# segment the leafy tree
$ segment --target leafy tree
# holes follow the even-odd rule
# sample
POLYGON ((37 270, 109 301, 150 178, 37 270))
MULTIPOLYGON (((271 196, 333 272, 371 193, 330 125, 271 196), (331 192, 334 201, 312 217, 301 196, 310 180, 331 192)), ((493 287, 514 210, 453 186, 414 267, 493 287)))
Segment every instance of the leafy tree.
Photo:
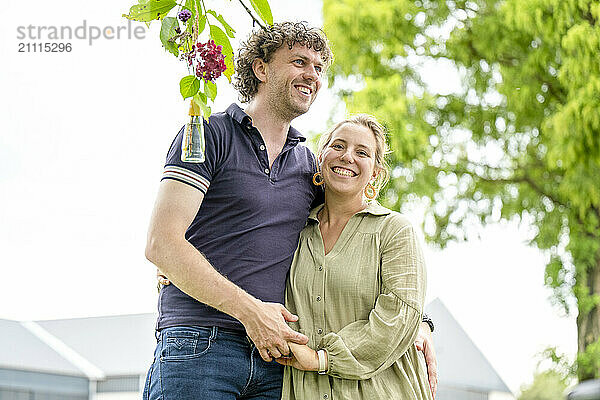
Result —
MULTIPOLYGON (((471 235, 473 225, 516 218, 536 228, 531 243, 549 254, 549 261, 546 267, 546 284, 553 289, 555 301, 567 312, 577 312, 578 344, 577 373, 580 380, 600 377, 600 59, 600 3, 596 0, 381 0, 368 3, 358 0, 324 0, 325 28, 337 59, 330 72, 330 80, 351 112, 370 112, 385 122, 391 134, 393 178, 382 198, 388 206, 399 209, 417 201, 429 205, 425 221, 425 231, 429 240, 443 247, 450 240, 462 240, 471 235), (422 75, 432 66, 452 66, 462 81, 462 89, 443 94, 428 85, 422 75)), ((448 68, 439 68, 439 74, 447 73, 448 68)))
POLYGON ((551 370, 541 372, 537 372, 531 385, 521 388, 521 394, 518 398, 518 400, 563 400, 564 396, 563 394, 567 386, 563 377, 558 372, 551 370))

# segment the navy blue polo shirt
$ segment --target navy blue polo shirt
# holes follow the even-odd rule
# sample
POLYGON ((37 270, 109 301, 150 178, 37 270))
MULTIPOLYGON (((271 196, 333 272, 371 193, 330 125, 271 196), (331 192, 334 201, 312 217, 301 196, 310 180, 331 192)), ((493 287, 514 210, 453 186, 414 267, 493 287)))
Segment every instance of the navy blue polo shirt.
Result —
MULTIPOLYGON (((204 192, 204 199, 185 236, 188 241, 206 257, 216 270, 250 294, 263 301, 283 303, 286 277, 298 242, 299 234, 306 222, 312 204, 320 198, 319 190, 311 183, 316 164, 315 157, 307 147, 298 144, 306 139, 291 126, 286 142, 281 153, 270 167, 264 141, 248 115, 236 104, 232 104, 225 112, 213 114, 204 126, 206 144, 205 163, 188 163, 180 161, 183 127, 170 147, 162 179, 174 179, 204 192)), ((233 318, 188 296, 172 284, 162 288, 159 297, 158 329, 180 325, 213 326, 243 330, 242 324, 233 318)))

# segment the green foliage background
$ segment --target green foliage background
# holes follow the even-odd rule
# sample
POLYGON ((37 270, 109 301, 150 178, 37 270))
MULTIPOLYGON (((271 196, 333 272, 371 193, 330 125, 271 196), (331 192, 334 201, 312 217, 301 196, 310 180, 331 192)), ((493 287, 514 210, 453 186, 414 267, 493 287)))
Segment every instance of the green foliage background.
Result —
POLYGON ((577 374, 580 379, 600 378, 600 25, 600 2, 588 0, 380 0, 367 3, 359 0, 324 0, 325 29, 337 59, 330 71, 330 80, 351 112, 369 112, 383 121, 391 133, 393 178, 382 198, 387 205, 399 210, 415 202, 428 204, 425 231, 429 240, 443 247, 451 240, 465 240, 472 225, 516 218, 536 228, 531 243, 547 253, 546 284, 553 289, 555 301, 567 312, 577 312, 578 340, 577 374), (456 68, 462 80, 462 89, 454 93, 438 93, 421 79, 424 64, 441 61, 456 68))
POLYGON ((518 398, 518 400, 562 400, 565 398, 563 394, 567 387, 564 377, 555 371, 549 370, 550 371, 539 372, 535 374, 534 379, 531 385, 521 388, 521 394, 518 398))

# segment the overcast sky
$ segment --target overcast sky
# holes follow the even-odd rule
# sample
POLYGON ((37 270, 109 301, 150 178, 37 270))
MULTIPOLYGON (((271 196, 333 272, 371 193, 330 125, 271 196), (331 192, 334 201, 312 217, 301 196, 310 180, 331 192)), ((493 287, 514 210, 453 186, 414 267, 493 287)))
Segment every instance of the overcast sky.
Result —
MULTIPOLYGON (((28 2, 27 10, 16 0, 3 1, 4 15, 9 15, 0 26, 0 262, 4 284, 0 294, 0 318, 26 320, 150 312, 155 312, 156 298, 154 268, 144 257, 146 230, 168 147, 181 125, 186 122, 187 105, 178 93, 178 81, 186 72, 184 65, 162 49, 158 41, 159 23, 144 31, 145 39, 123 39, 73 40, 71 53, 18 52, 20 43, 40 42, 18 38, 18 26, 80 26, 115 27, 128 25, 120 15, 127 12, 131 3, 114 0, 92 3, 69 0, 28 2)), ((536 361, 535 354, 552 345, 572 354, 577 350, 574 318, 561 318, 548 301, 549 291, 543 287, 544 255, 525 245, 528 230, 511 224, 497 224, 484 229, 481 240, 451 245, 442 252, 427 249, 429 286, 428 301, 439 296, 514 392, 532 377, 536 361)), ((303 19, 321 25, 320 1, 271 1, 276 20, 303 19)), ((323 132, 336 102, 325 88, 310 112, 293 123, 305 133, 323 132)), ((240 37, 245 37, 250 27, 249 19, 236 6, 236 2, 227 3, 228 14, 240 37)), ((215 111, 236 100, 235 93, 221 83, 215 111)), ((430 71, 432 85, 447 85, 448 81, 436 81, 434 71, 430 71)))

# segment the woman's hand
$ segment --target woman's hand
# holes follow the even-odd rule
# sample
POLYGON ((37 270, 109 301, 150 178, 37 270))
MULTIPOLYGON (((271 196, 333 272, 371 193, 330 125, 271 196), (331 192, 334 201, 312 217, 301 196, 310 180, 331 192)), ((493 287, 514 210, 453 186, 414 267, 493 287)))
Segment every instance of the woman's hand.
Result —
POLYGON ((289 366, 300 370, 309 371, 318 371, 318 357, 317 352, 306 345, 300 345, 292 342, 288 342, 288 345, 292 353, 289 357, 284 357, 274 360, 282 365, 289 366))
POLYGON ((433 398, 435 399, 438 383, 437 366, 437 362, 432 335, 429 325, 425 322, 421 322, 418 335, 415 343, 417 350, 418 350, 424 353, 426 363, 429 383, 433 398))

